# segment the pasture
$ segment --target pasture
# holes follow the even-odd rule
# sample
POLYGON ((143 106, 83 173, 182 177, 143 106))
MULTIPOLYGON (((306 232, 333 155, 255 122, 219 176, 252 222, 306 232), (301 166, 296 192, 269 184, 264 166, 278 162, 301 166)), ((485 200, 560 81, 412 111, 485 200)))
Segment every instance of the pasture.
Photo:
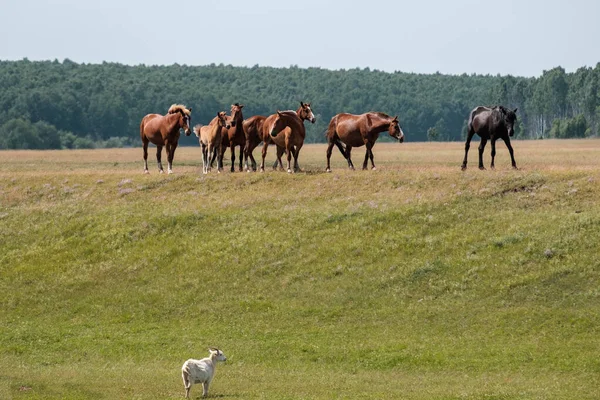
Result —
MULTIPOLYGON (((469 155, 469 169, 461 171, 464 143, 377 143, 373 149, 378 171, 348 171, 344 158, 334 149, 331 173, 325 173, 325 145, 305 145, 298 158, 303 172, 228 173, 202 175, 200 147, 178 147, 171 175, 158 175, 153 146, 149 150, 149 175, 143 175, 142 150, 0 151, 0 399, 181 399, 184 395, 180 369, 185 359, 206 357, 209 345, 223 349, 229 361, 218 366, 209 397, 227 399, 597 399, 600 379, 600 140, 513 141, 518 170, 512 170, 505 145, 498 143, 496 170, 478 171, 476 141, 469 155)), ((365 147, 353 150, 355 165, 360 166, 365 147)), ((275 147, 269 147, 268 166, 275 160, 275 147)), ((201 388, 193 387, 192 398, 200 398, 201 388)), ((483 162, 489 167, 489 148, 483 162)))

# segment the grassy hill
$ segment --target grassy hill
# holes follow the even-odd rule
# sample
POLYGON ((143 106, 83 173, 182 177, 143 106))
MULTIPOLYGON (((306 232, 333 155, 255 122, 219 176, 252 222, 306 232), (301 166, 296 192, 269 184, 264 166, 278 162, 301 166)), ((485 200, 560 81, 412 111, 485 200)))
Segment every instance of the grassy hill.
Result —
MULTIPOLYGON (((334 173, 324 174, 325 146, 306 145, 299 159, 305 172, 293 175, 281 172, 200 175, 200 148, 178 148, 172 176, 157 174, 151 151, 151 175, 142 175, 141 148, 80 151, 0 151, 0 399, 179 399, 184 395, 179 368, 186 359, 206 357, 208 345, 220 347, 230 360, 219 367, 209 395, 220 398, 261 399, 597 399, 600 382, 600 201, 600 144, 599 140, 514 142, 518 171, 512 171, 504 145, 499 145, 495 171, 478 171, 474 146, 467 171, 460 172, 463 143, 378 144, 374 149, 378 171, 348 171, 337 149, 333 157, 334 173)), ((361 165, 363 149, 354 150, 355 165, 361 165)), ((194 386, 191 396, 199 398, 202 388, 194 386)))

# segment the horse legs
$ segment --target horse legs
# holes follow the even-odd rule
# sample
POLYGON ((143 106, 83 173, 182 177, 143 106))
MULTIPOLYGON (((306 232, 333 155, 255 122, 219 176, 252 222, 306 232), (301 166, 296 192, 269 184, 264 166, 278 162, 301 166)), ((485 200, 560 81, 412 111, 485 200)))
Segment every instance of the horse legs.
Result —
POLYGON ((262 150, 262 160, 260 168, 261 172, 264 172, 265 158, 267 153, 268 147, 268 142, 264 142, 262 150))
POLYGON ((282 171, 284 169, 281 157, 285 151, 285 148, 282 148, 278 146, 276 146, 276 160, 273 165, 273 169, 276 170, 278 165, 282 171))
POLYGON ((214 151, 216 156, 217 162, 217 172, 221 173, 224 169, 224 162, 223 164, 224 157, 226 150, 226 148, 220 144, 219 145, 215 147, 214 151))
POLYGON ((514 169, 518 169, 514 157, 514 152, 511 144, 510 139, 507 135, 505 138, 503 138, 504 141, 509 151, 509 152, 511 159, 512 166, 514 169))
POLYGON ((145 174, 149 174, 148 166, 147 162, 148 152, 148 147, 149 141, 144 137, 143 139, 142 137, 143 146, 143 150, 144 168, 144 172, 145 174))
MULTIPOLYGON (((254 148, 249 148, 247 151, 247 157, 249 157, 251 161, 252 170, 255 171, 257 170, 257 163, 253 155, 253 152, 254 148)), ((249 169, 248 170, 249 172, 249 169)))
POLYGON ((287 161, 287 171, 288 173, 292 173, 291 164, 292 155, 294 151, 294 147, 292 146, 286 146, 285 153, 286 151, 287 161))
POLYGON ((159 169, 159 173, 164 173, 164 172, 161 161, 161 155, 163 146, 162 145, 158 145, 156 154, 158 169, 159 169))
POLYGON ((372 167, 372 170, 376 170, 376 167, 374 163, 374 156, 372 148, 373 148, 374 144, 374 142, 369 151, 370 153, 370 159, 372 167))
POLYGON ((488 138, 484 136, 484 137, 481 138, 480 144, 478 149, 479 151, 479 169, 481 170, 485 170, 485 168, 483 164, 483 154, 488 138))
POLYGON ((214 163, 215 159, 217 159, 217 172, 221 172, 219 170, 218 151, 218 147, 211 144, 209 144, 208 151, 209 162, 208 163, 208 171, 206 172, 210 172, 212 170, 212 166, 214 163))
POLYGON ((250 168, 248 162, 249 157, 251 156, 250 145, 250 141, 246 139, 246 143, 243 149, 244 155, 244 166, 246 171, 249 172, 250 172, 250 168))
POLYGON ((368 142, 366 143, 365 144, 366 148, 365 157, 363 165, 363 170, 366 170, 367 168, 369 158, 370 158, 373 170, 376 169, 373 161, 373 157, 372 150, 373 144, 369 142, 368 142))
POLYGON ((172 174, 173 173, 172 169, 172 165, 174 158, 175 151, 177 147, 178 143, 177 142, 172 144, 167 144, 167 150, 168 170, 168 174, 172 174))
POLYGON ((293 147, 294 153, 293 152, 294 160, 294 171, 296 172, 300 171, 300 167, 298 163, 299 152, 302 147, 302 144, 293 147))
POLYGON ((230 172, 235 172, 235 145, 232 141, 230 145, 231 157, 231 165, 230 172))
POLYGON ((201 145, 202 151, 202 155, 203 167, 202 172, 203 170, 203 174, 207 174, 208 170, 208 149, 206 144, 202 143, 201 145))
POLYGON ((327 161, 326 173, 327 172, 331 172, 330 163, 330 159, 332 154, 332 150, 334 145, 334 142, 333 141, 329 141, 326 153, 327 161))
POLYGON ((242 172, 243 170, 243 154, 244 146, 241 146, 240 144, 239 159, 239 172, 242 172))
POLYGON ((470 143, 475 132, 472 128, 470 128, 467 135, 465 146, 465 154, 462 166, 461 167, 462 171, 467 169, 467 158, 468 152, 470 148, 470 143))
POLYGON ((490 168, 493 170, 495 169, 494 160, 495 160, 496 150, 496 142, 497 138, 496 137, 492 137, 490 141, 491 149, 491 164, 490 168))
POLYGON ((348 165, 349 169, 353 170, 355 169, 353 164, 351 160, 351 153, 352 147, 349 145, 347 145, 346 148, 346 153, 348 165))

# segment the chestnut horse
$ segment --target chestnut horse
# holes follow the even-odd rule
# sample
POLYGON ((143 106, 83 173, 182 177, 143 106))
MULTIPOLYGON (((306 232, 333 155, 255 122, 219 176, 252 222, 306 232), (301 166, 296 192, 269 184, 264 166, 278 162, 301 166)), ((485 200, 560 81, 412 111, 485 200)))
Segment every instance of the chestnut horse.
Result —
MULTIPOLYGON (((215 118, 217 122, 210 125, 203 126, 199 125, 194 126, 194 131, 199 140, 202 151, 203 167, 203 173, 206 174, 211 171, 212 164, 220 151, 222 137, 221 136, 222 128, 229 129, 230 125, 225 112, 218 112, 215 118)), ((217 165, 217 171, 220 172, 220 168, 222 168, 222 160, 218 160, 217 165)))
MULTIPOLYGON (((252 170, 256 171, 257 165, 253 155, 254 150, 263 140, 262 126, 266 117, 262 116, 253 116, 243 122, 243 125, 246 138, 246 144, 244 150, 245 167, 248 172, 251 172, 248 163, 248 158, 251 158, 252 170)), ((314 123, 316 119, 311 108, 310 103, 303 103, 301 100, 300 106, 296 111, 296 113, 301 120, 308 120, 314 123)), ((285 147, 281 147, 277 146, 277 159, 273 167, 275 169, 279 164, 283 170, 283 167, 281 157, 285 151, 285 147)), ((272 143, 270 136, 266 138, 272 143)))
MULTIPOLYGON (((231 106, 231 115, 227 118, 230 123, 230 127, 226 128, 222 128, 221 134, 222 138, 221 146, 219 150, 219 157, 222 169, 224 155, 228 146, 231 151, 231 172, 235 172, 235 147, 240 146, 239 159, 239 172, 243 170, 242 163, 243 165, 243 152, 246 141, 245 135, 243 129, 243 118, 242 109, 244 105, 236 103, 231 106)), ((214 118, 211 124, 216 120, 214 118)))
POLYGON ((496 152, 495 143, 497 139, 501 138, 505 143, 509 151, 513 168, 517 169, 513 149, 510 142, 510 137, 514 136, 514 124, 517 118, 516 113, 517 109, 511 110, 502 106, 491 107, 479 106, 471 111, 468 123, 468 131, 465 146, 465 154, 461 170, 467 169, 467 156, 470 146, 470 141, 476 132, 481 138, 479 149, 479 170, 485 170, 483 163, 483 151, 488 140, 491 140, 491 168, 494 169, 494 160, 496 152))
POLYGON ((147 161, 148 151, 148 144, 151 142, 157 146, 157 153, 156 153, 158 168, 160 173, 164 172, 161 161, 162 146, 166 147, 168 166, 168 173, 172 174, 172 164, 180 133, 180 129, 184 129, 186 136, 191 134, 190 123, 191 125, 191 110, 182 105, 174 104, 168 109, 168 114, 164 116, 159 114, 149 114, 144 117, 140 124, 140 134, 143 145, 144 173, 149 173, 147 161))
POLYGON ((351 151, 353 147, 367 146, 363 166, 363 170, 367 169, 368 160, 371 160, 372 169, 376 170, 372 149, 381 132, 388 131, 390 136, 395 137, 401 144, 404 140, 404 134, 399 124, 398 116, 392 117, 384 113, 378 112, 370 112, 365 114, 357 115, 342 113, 335 115, 331 120, 326 134, 328 142, 327 155, 327 172, 331 172, 330 161, 333 146, 336 145, 342 154, 347 160, 349 168, 354 170, 354 166, 351 160, 351 151))
POLYGON ((305 137, 305 128, 303 122, 294 111, 276 111, 278 112, 266 118, 262 124, 261 131, 263 140, 261 172, 264 172, 264 165, 268 147, 272 143, 284 148, 287 155, 288 166, 287 171, 291 173, 299 170, 298 161, 298 155, 300 150, 303 145, 305 137), (294 169, 292 172, 291 163, 292 155, 294 158, 294 169), (284 129, 287 127, 291 129, 284 129))

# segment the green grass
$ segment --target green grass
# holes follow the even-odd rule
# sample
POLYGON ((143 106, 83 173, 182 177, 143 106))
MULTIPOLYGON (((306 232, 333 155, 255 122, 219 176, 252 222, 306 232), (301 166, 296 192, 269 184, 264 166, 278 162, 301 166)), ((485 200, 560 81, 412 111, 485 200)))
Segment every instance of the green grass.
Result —
MULTIPOLYGON (((210 393, 212 397, 251 399, 597 399, 600 382, 600 202, 600 143, 596 141, 516 142, 515 148, 519 171, 509 170, 508 156, 499 148, 496 171, 477 171, 474 151, 467 171, 460 172, 462 144, 376 145, 377 171, 347 171, 338 153, 333 158, 334 173, 324 174, 324 146, 306 146, 300 156, 305 172, 293 175, 280 172, 199 175, 199 149, 177 149, 173 175, 141 174, 140 149, 48 152, 0 152, 0 390, 0 399, 178 399, 185 395, 179 370, 185 359, 206 357, 208 346, 220 346, 230 361, 219 366, 210 393)), ((363 160, 360 148, 354 155, 356 166, 363 160)), ((191 396, 199 398, 202 388, 194 386, 191 396)))

